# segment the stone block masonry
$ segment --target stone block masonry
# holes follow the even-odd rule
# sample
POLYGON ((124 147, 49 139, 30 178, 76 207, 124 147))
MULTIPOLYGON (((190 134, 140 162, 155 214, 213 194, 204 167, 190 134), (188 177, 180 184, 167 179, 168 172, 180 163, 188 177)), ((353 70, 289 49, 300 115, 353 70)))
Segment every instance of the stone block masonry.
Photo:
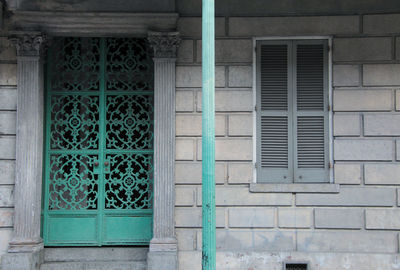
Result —
MULTIPOLYGON (((282 258, 310 261, 312 269, 320 267, 321 258, 328 260, 330 265, 324 264, 326 270, 345 269, 344 259, 353 270, 362 263, 367 270, 394 269, 378 256, 393 256, 384 258, 394 263, 398 246, 400 191, 399 167, 400 157, 400 82, 399 78, 400 42, 400 29, 396 23, 400 15, 379 15, 266 17, 235 17, 217 18, 216 31, 216 150, 217 258, 217 269, 238 269, 257 268, 261 259, 263 268, 269 253, 278 254, 279 260, 268 259, 268 266, 272 269, 282 269, 282 258), (255 185, 254 164, 254 92, 253 38, 311 36, 332 35, 332 115, 333 183, 340 185, 337 190, 329 189, 319 190, 308 183, 300 184, 307 187, 291 192, 278 183, 272 191, 268 189, 269 184, 260 188, 263 192, 250 192, 249 184, 255 185)), ((199 214, 202 205, 201 196, 201 39, 197 16, 181 18, 179 24, 185 40, 179 54, 177 72, 176 137, 177 145, 176 176, 176 199, 177 227, 180 269, 196 268, 196 262, 201 262, 201 232, 199 214)))
POLYGON ((15 176, 15 159, 16 151, 15 147, 16 139, 16 111, 17 107, 16 72, 16 54, 14 46, 10 43, 7 37, 0 37, 0 256, 7 252, 9 242, 12 236, 14 215, 14 197, 13 199, 15 176))
POLYGON ((358 86, 360 83, 360 66, 358 65, 333 65, 333 86, 358 86))

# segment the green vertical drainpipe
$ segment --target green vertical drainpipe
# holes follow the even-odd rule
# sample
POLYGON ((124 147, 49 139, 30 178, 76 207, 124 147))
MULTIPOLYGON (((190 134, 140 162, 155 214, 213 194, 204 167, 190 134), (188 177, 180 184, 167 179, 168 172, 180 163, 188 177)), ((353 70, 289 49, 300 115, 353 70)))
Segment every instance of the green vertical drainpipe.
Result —
POLYGON ((202 3, 202 270, 216 270, 216 261, 215 212, 215 103, 214 99, 215 93, 215 52, 214 4, 214 0, 203 0, 202 3))

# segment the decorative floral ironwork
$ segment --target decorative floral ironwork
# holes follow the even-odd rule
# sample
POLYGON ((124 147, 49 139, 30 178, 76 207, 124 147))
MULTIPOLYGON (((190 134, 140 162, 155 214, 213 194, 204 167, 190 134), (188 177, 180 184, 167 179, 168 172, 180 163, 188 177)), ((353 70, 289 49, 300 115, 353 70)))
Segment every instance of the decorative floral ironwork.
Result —
POLYGON ((47 210, 89 210, 98 209, 100 214, 104 209, 152 209, 153 159, 153 83, 153 65, 150 48, 144 39, 112 38, 56 38, 50 51, 49 60, 48 108, 47 113, 48 154, 46 178, 47 198, 47 210))
POLYGON ((51 118, 50 139, 51 149, 79 150, 86 149, 98 149, 99 133, 99 98, 96 96, 72 95, 55 95, 51 97, 51 118))
POLYGON ((111 155, 112 154, 106 156, 110 163, 110 173, 105 175, 105 209, 150 209, 152 206, 152 177, 153 169, 152 165, 153 161, 153 156, 149 154, 123 154, 111 155))
POLYGON ((93 174, 93 166, 94 160, 97 160, 97 156, 72 154, 55 154, 50 156, 49 191, 49 210, 72 210, 93 209, 97 209, 98 193, 98 175, 93 174))
POLYGON ((130 91, 153 90, 153 63, 151 57, 151 52, 149 47, 144 39, 134 38, 108 38, 106 46, 106 90, 130 91))
POLYGON ((51 70, 52 74, 51 79, 51 91, 98 91, 100 88, 100 38, 56 38, 50 52, 51 62, 51 70))
POLYGON ((106 139, 107 149, 129 149, 133 150, 144 149, 152 149, 153 145, 153 100, 152 95, 108 95, 106 101, 107 101, 106 116, 107 123, 106 126, 106 139))

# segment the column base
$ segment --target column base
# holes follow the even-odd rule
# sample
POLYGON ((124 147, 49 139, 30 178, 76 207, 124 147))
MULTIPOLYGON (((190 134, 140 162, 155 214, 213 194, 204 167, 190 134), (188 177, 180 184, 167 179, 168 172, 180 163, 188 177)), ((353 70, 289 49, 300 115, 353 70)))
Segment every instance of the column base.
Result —
POLYGON ((177 254, 178 256, 177 245, 177 241, 175 238, 155 239, 153 238, 150 243, 150 250, 147 258, 148 270, 157 270, 161 269, 166 270, 178 270, 178 261, 177 254))
POLYGON ((8 253, 4 254, 1 259, 1 270, 39 270, 40 266, 44 260, 44 247, 42 239, 29 240, 23 239, 16 239, 14 238, 9 245, 8 253))
POLYGON ((152 252, 150 251, 147 258, 148 270, 161 270, 159 269, 168 270, 177 270, 178 268, 177 251, 164 251, 152 252))
POLYGON ((34 252, 18 253, 7 253, 2 256, 1 261, 1 269, 4 270, 39 270, 40 266, 43 262, 44 258, 44 254, 43 249, 34 252))
POLYGON ((44 246, 43 244, 43 240, 41 238, 32 240, 28 240, 22 239, 22 240, 13 238, 9 244, 8 253, 32 253, 43 250, 44 246))

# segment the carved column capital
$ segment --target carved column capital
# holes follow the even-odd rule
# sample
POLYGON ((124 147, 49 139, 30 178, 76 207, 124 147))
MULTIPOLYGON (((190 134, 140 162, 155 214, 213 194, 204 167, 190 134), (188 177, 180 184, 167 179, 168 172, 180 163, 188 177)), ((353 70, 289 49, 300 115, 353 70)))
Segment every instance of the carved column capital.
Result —
POLYGON ((148 40, 150 44, 154 51, 154 57, 157 58, 176 58, 177 54, 177 49, 179 46, 181 41, 180 36, 178 32, 149 32, 148 35, 148 40))
POLYGON ((47 48, 47 42, 48 40, 46 35, 42 34, 20 34, 18 35, 14 35, 9 38, 11 42, 15 45, 17 53, 17 56, 42 56, 47 48))

